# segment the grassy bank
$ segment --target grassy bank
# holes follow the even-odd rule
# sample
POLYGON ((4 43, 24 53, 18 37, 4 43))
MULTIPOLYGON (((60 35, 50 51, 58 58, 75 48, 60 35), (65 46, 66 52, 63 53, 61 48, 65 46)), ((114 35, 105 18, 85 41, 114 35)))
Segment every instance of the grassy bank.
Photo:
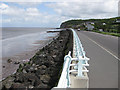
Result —
POLYGON ((94 30, 92 31, 94 32, 101 33, 102 34, 115 36, 120 37, 120 33, 116 33, 106 32, 102 32, 94 30))

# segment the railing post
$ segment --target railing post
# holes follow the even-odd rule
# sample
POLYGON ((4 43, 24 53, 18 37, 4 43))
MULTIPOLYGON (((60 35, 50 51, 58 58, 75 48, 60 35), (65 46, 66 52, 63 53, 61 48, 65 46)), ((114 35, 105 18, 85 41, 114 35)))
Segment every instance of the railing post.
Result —
POLYGON ((79 60, 78 63, 78 76, 82 77, 83 76, 82 69, 82 60, 79 60))

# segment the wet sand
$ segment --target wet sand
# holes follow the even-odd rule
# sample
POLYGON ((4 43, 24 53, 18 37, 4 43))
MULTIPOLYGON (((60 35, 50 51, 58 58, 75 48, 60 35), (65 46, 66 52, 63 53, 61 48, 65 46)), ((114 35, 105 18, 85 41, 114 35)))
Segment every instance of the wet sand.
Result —
POLYGON ((28 59, 28 60, 34 56, 37 51, 46 45, 50 42, 52 41, 52 39, 56 36, 51 36, 49 37, 48 38, 48 39, 36 41, 37 42, 33 43, 33 47, 28 50, 30 51, 25 51, 17 55, 15 55, 11 57, 6 57, 2 58, 2 72, 0 73, 0 77, 3 77, 1 78, 0 79, 0 81, 4 79, 10 75, 16 72, 16 71, 21 63, 24 63, 23 59, 24 60, 28 59), (8 64, 8 59, 12 60, 12 62, 9 62, 8 64), (15 64, 15 62, 19 62, 19 64, 15 64))

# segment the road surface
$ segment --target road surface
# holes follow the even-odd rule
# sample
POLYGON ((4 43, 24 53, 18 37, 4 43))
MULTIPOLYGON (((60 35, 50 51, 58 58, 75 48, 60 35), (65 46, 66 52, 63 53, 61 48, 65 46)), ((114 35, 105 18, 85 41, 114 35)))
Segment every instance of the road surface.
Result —
POLYGON ((91 65, 88 68, 90 72, 88 73, 89 79, 89 87, 92 88, 118 88, 118 61, 119 61, 117 57, 118 57, 118 38, 113 36, 105 35, 93 32, 85 31, 76 31, 82 43, 84 49, 86 53, 86 56, 90 58, 89 64, 91 65))

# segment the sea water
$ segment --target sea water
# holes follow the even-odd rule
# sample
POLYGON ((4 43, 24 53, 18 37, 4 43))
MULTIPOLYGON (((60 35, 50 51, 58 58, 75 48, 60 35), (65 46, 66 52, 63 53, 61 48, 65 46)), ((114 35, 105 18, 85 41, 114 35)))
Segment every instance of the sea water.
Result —
POLYGON ((48 30, 52 30, 54 29, 46 28, 26 28, 18 27, 20 28, 16 27, 18 28, 14 27, 16 28, 2 28, 2 41, 1 39, 2 45, 2 55, 3 59, 5 57, 9 57, 15 55, 16 55, 25 51, 29 51, 31 50, 33 46, 41 44, 42 44, 44 43, 35 44, 36 40, 37 41, 43 40, 41 41, 43 42, 51 38, 48 37, 54 37, 58 34, 56 33, 49 33, 45 32, 48 30))

